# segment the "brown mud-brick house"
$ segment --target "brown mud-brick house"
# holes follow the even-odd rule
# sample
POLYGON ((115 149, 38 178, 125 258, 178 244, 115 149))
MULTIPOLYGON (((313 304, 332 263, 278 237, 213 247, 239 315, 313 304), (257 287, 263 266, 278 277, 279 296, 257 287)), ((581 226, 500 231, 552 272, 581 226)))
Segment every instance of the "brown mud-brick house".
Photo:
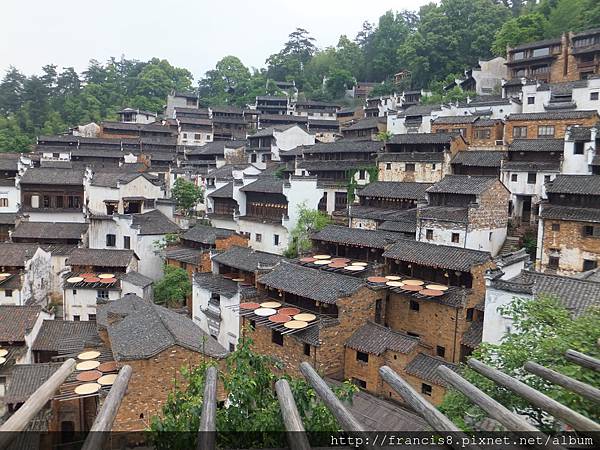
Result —
POLYGON ((422 280, 427 284, 433 283, 447 286, 448 290, 441 296, 429 297, 413 292, 394 287, 390 288, 386 305, 385 324, 393 330, 405 332, 412 336, 419 337, 421 342, 432 347, 433 354, 453 363, 458 363, 471 353, 472 348, 463 344, 463 340, 474 323, 484 318, 480 307, 485 295, 485 271, 496 266, 489 253, 480 251, 415 241, 401 240, 387 247, 383 255, 386 260, 386 273, 398 275, 403 279, 409 278, 422 280))
POLYGON ((211 108, 213 125, 214 140, 222 140, 245 139, 247 134, 248 124, 244 116, 244 111, 240 108, 228 106, 211 108))
POLYGON ((257 283, 258 291, 267 299, 282 303, 284 307, 293 307, 315 315, 316 319, 307 327, 299 330, 291 330, 267 320, 263 320, 252 312, 244 313, 241 321, 242 335, 252 339, 255 351, 273 356, 283 364, 283 371, 292 375, 299 375, 298 368, 301 362, 307 361, 322 375, 341 380, 344 374, 344 344, 356 329, 368 321, 382 322, 384 295, 369 288, 363 279, 330 271, 307 267, 286 262, 281 262, 270 272, 259 277, 257 283))
POLYGON ((570 34, 571 47, 570 50, 574 60, 574 67, 570 67, 569 76, 570 79, 587 79, 595 75, 600 74, 600 28, 570 34))
POLYGON ((180 244, 166 248, 166 263, 173 266, 185 269, 191 276, 196 272, 211 272, 210 254, 211 250, 223 251, 228 249, 232 246, 248 246, 248 238, 239 234, 232 230, 202 225, 198 224, 188 230, 180 236, 180 244))
POLYGON ((147 428, 152 416, 159 413, 173 387, 174 379, 180 385, 183 381, 180 369, 184 367, 192 367, 204 361, 222 361, 229 353, 216 340, 203 331, 186 316, 142 299, 134 295, 126 295, 121 300, 109 303, 98 308, 98 327, 100 336, 111 349, 117 363, 130 365, 133 370, 126 394, 122 401, 113 426, 113 431, 141 431, 147 428))
POLYGON ((466 140, 458 133, 415 133, 411 134, 394 135, 385 145, 385 153, 380 154, 377 160, 379 172, 378 180, 383 181, 408 182, 427 182, 431 183, 439 181, 450 172, 450 161, 456 153, 467 148, 466 140))
POLYGON ((472 140, 474 123, 478 120, 479 116, 471 115, 466 115, 462 116, 441 116, 431 121, 431 132, 434 133, 450 133, 448 132, 458 133, 463 137, 468 144, 470 144, 472 140))
POLYGON ((452 173, 456 175, 491 176, 500 177, 501 162, 506 156, 506 151, 486 150, 468 150, 459 152, 452 158, 451 163, 452 173))
POLYGON ((469 141, 471 149, 496 149, 501 148, 504 144, 504 121, 500 119, 490 119, 481 117, 473 123, 471 136, 469 141))
POLYGON ((417 240, 489 252, 493 255, 497 254, 503 245, 507 235, 509 191, 496 176, 447 175, 444 179, 427 189, 427 205, 420 205, 417 212, 417 240))
POLYGON ((600 258, 600 175, 558 175, 554 180, 546 185, 547 201, 542 203, 540 209, 540 218, 538 227, 537 266, 538 270, 555 272, 565 275, 597 269, 600 258))
POLYGON ((386 247, 390 244, 402 239, 406 239, 406 236, 400 233, 386 231, 355 228, 351 228, 335 225, 328 225, 327 227, 311 235, 312 242, 314 247, 318 253, 323 253, 338 257, 349 258, 376 264, 383 263, 383 259, 382 255, 386 247))
POLYGON ((255 250, 246 246, 231 245, 229 248, 219 251, 212 257, 213 271, 217 274, 226 275, 233 278, 243 278, 245 282, 254 285, 258 274, 264 273, 270 270, 284 259, 282 256, 270 253, 255 250))
POLYGON ((506 122, 505 131, 505 141, 509 144, 518 139, 564 139, 568 127, 575 125, 587 127, 592 126, 600 121, 600 117, 597 110, 560 110, 535 113, 524 113, 510 114, 506 122))
POLYGON ((417 202, 426 201, 426 189, 430 187, 431 183, 376 181, 370 183, 356 193, 358 200, 358 204, 352 204, 349 209, 349 224, 351 228, 363 228, 373 230, 378 229, 384 222, 397 223, 397 228, 401 227, 400 223, 405 224, 402 228, 407 233, 414 237, 414 227, 417 202), (408 228, 412 222, 412 227, 408 228))
POLYGON ((375 139, 378 133, 386 131, 387 126, 385 118, 373 117, 369 117, 361 120, 341 130, 344 138, 351 139, 375 139))

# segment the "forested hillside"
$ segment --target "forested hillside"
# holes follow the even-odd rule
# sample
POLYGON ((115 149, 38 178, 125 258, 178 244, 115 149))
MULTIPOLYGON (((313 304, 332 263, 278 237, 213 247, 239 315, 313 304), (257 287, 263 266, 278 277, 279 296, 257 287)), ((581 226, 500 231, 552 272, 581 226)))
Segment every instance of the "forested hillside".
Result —
MULTIPOLYGON (((238 56, 226 56, 196 84, 188 70, 171 66, 167 61, 155 58, 147 62, 113 59, 104 63, 92 60, 86 70, 79 74, 72 68, 60 68, 51 64, 44 66, 40 74, 27 77, 14 68, 9 69, 0 83, 0 151, 22 151, 28 149, 37 134, 57 133, 77 124, 114 118, 117 111, 126 106, 160 112, 166 96, 172 89, 185 90, 199 87, 202 101, 208 105, 232 104, 241 106, 253 102, 255 96, 274 90, 268 80, 295 80, 303 98, 333 100, 343 98, 344 90, 358 81, 381 82, 374 94, 386 94, 392 91, 391 77, 400 70, 409 70, 413 75, 404 88, 430 87, 433 91, 440 91, 441 81, 453 78, 482 59, 504 54, 507 46, 557 36, 564 31, 576 31, 600 26, 600 2, 596 0, 544 0, 540 2, 523 0, 442 0, 437 4, 429 4, 416 11, 387 12, 374 24, 366 22, 354 37, 341 35, 335 47, 321 48, 307 30, 299 28, 292 32, 280 52, 267 57, 264 68, 247 68, 238 56)), ((199 58, 203 49, 196 49, 199 58)))

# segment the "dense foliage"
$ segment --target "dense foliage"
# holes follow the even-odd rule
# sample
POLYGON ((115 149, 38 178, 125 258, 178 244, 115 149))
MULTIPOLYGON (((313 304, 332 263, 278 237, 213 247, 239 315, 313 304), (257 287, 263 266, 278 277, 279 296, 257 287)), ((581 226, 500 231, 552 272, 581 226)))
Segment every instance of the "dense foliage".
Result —
MULTIPOLYGON (((532 361, 563 374, 594 386, 600 385, 600 374, 567 361, 564 357, 566 350, 573 349, 596 358, 600 357, 597 341, 600 337, 600 309, 591 309, 577 318, 573 318, 568 310, 551 298, 541 298, 537 300, 516 299, 502 311, 503 315, 513 320, 514 332, 507 334, 499 345, 481 344, 475 352, 473 357, 514 377, 574 410, 587 416, 596 421, 600 421, 600 411, 595 404, 574 393, 529 374, 522 368, 526 361, 532 361)), ((488 379, 467 368, 463 373, 464 377, 492 397, 508 408, 528 417, 538 428, 550 431, 558 425, 552 417, 531 406, 527 401, 507 390, 499 387, 488 379)), ((464 396, 452 389, 446 396, 440 409, 450 417, 453 421, 466 429, 470 429, 474 423, 486 417, 485 413, 473 404, 464 396)))
POLYGON ((284 253, 285 257, 292 258, 298 255, 311 249, 312 245, 311 234, 321 230, 331 223, 331 218, 326 213, 308 208, 305 204, 301 204, 298 209, 298 220, 296 226, 290 231, 289 243, 288 247, 284 253))
MULTIPOLYGON (((464 93, 456 92, 447 95, 439 87, 441 83, 461 76, 464 70, 477 65, 479 60, 505 54, 507 46, 558 36, 565 31, 577 31, 597 27, 600 22, 600 2, 595 0, 442 0, 422 6, 419 11, 386 12, 376 23, 365 22, 354 38, 342 34, 334 47, 320 48, 307 30, 299 28, 292 32, 280 51, 268 57, 263 68, 249 68, 235 55, 224 56, 198 83, 202 101, 208 105, 245 105, 253 102, 257 95, 282 94, 273 81, 294 81, 301 99, 328 100, 346 104, 353 103, 343 95, 359 81, 379 82, 372 94, 383 95, 405 88, 432 88, 438 92, 430 101, 464 100, 464 93), (396 86, 392 82, 394 75, 402 70, 412 75, 396 86)), ((186 90, 192 88, 192 75, 188 70, 174 67, 165 60, 155 58, 146 62, 112 59, 103 64, 93 60, 81 75, 69 67, 60 70, 54 65, 43 66, 41 75, 26 76, 11 66, 0 83, 0 151, 22 151, 28 149, 36 135, 58 133, 78 124, 114 118, 117 111, 124 107, 138 108, 160 113, 167 94, 171 89, 186 90)))
POLYGON ((185 179, 179 176, 176 180, 172 189, 172 197, 177 201, 177 207, 187 215, 191 214, 198 203, 203 201, 203 191, 201 187, 197 186, 191 181, 185 179))
POLYGON ((185 304, 186 299, 192 292, 192 287, 187 270, 169 265, 164 265, 164 275, 162 279, 155 283, 154 288, 154 302, 167 307, 179 307, 185 304))
MULTIPOLYGON (((274 386, 278 378, 272 369, 279 365, 272 357, 251 352, 251 340, 240 340, 237 350, 227 357, 225 370, 219 373, 219 379, 228 395, 227 406, 218 408, 216 420, 217 436, 217 445, 221 448, 284 448, 286 443, 282 417, 274 386)), ((182 373, 185 379, 185 387, 177 387, 169 396, 160 416, 153 417, 150 429, 155 433, 157 449, 186 449, 195 448, 194 444, 202 410, 204 385, 206 368, 212 365, 206 361, 193 368, 183 368, 182 373)), ((284 376, 288 380, 297 406, 307 432, 333 432, 339 430, 339 425, 327 408, 318 400, 314 391, 305 381, 284 376)), ((351 400, 356 387, 348 383, 333 389, 336 394, 341 400, 351 400)), ((320 443, 312 441, 312 446, 320 443)))

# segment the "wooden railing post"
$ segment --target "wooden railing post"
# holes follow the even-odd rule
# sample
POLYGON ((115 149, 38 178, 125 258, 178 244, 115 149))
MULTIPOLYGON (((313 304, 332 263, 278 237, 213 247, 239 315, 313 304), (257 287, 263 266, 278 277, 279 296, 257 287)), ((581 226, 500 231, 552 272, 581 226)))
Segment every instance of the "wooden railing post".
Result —
POLYGON ((290 387, 288 381, 284 379, 280 379, 275 383, 275 387, 283 418, 286 429, 288 443, 291 450, 308 450, 311 448, 299 413, 290 387))
POLYGON ((213 366, 206 370, 202 412, 199 429, 197 445, 197 450, 214 450, 216 447, 216 419, 217 397, 217 382, 218 376, 217 368, 213 366))

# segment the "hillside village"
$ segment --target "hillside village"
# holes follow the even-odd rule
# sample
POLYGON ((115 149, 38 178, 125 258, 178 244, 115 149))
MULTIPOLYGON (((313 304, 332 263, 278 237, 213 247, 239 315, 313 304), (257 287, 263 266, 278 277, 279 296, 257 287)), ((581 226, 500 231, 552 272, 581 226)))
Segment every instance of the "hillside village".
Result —
POLYGON ((90 394, 78 394, 77 387, 129 365, 133 372, 112 427, 116 431, 143 431, 165 402, 181 367, 212 360, 221 368, 243 339, 251 338, 254 352, 275 357, 285 374, 301 377, 300 364, 307 361, 324 378, 355 383, 366 404, 400 424, 420 420, 398 392, 383 380, 378 368, 386 364, 435 407, 441 404, 449 386, 435 371, 442 365, 456 372, 482 342, 498 345, 514 323, 498 309, 519 298, 555 297, 575 318, 600 302, 600 28, 507 48, 507 54, 465 69, 464 77, 445 87, 472 93, 465 101, 434 104, 426 101, 431 91, 402 89, 405 72, 397 73, 398 91, 385 97, 370 95, 377 83, 360 82, 345 94, 360 104, 353 108, 326 101, 301 100, 293 82, 273 80, 278 92, 258 96, 244 107, 210 105, 196 92, 170 92, 162 114, 127 107, 119 112, 119 120, 83 123, 62 134, 38 136, 32 152, 0 153, 0 411, 6 420, 67 360, 92 351, 90 369, 75 371, 47 403, 43 427, 66 434, 89 430, 111 384, 103 385, 90 394), (193 287, 179 306, 155 304, 154 287, 171 267, 185 270, 193 287), (321 212, 329 224, 309 231, 310 248, 299 247, 296 232, 306 210, 321 212), (187 212, 173 194, 180 179, 202 190, 203 198, 187 212))

